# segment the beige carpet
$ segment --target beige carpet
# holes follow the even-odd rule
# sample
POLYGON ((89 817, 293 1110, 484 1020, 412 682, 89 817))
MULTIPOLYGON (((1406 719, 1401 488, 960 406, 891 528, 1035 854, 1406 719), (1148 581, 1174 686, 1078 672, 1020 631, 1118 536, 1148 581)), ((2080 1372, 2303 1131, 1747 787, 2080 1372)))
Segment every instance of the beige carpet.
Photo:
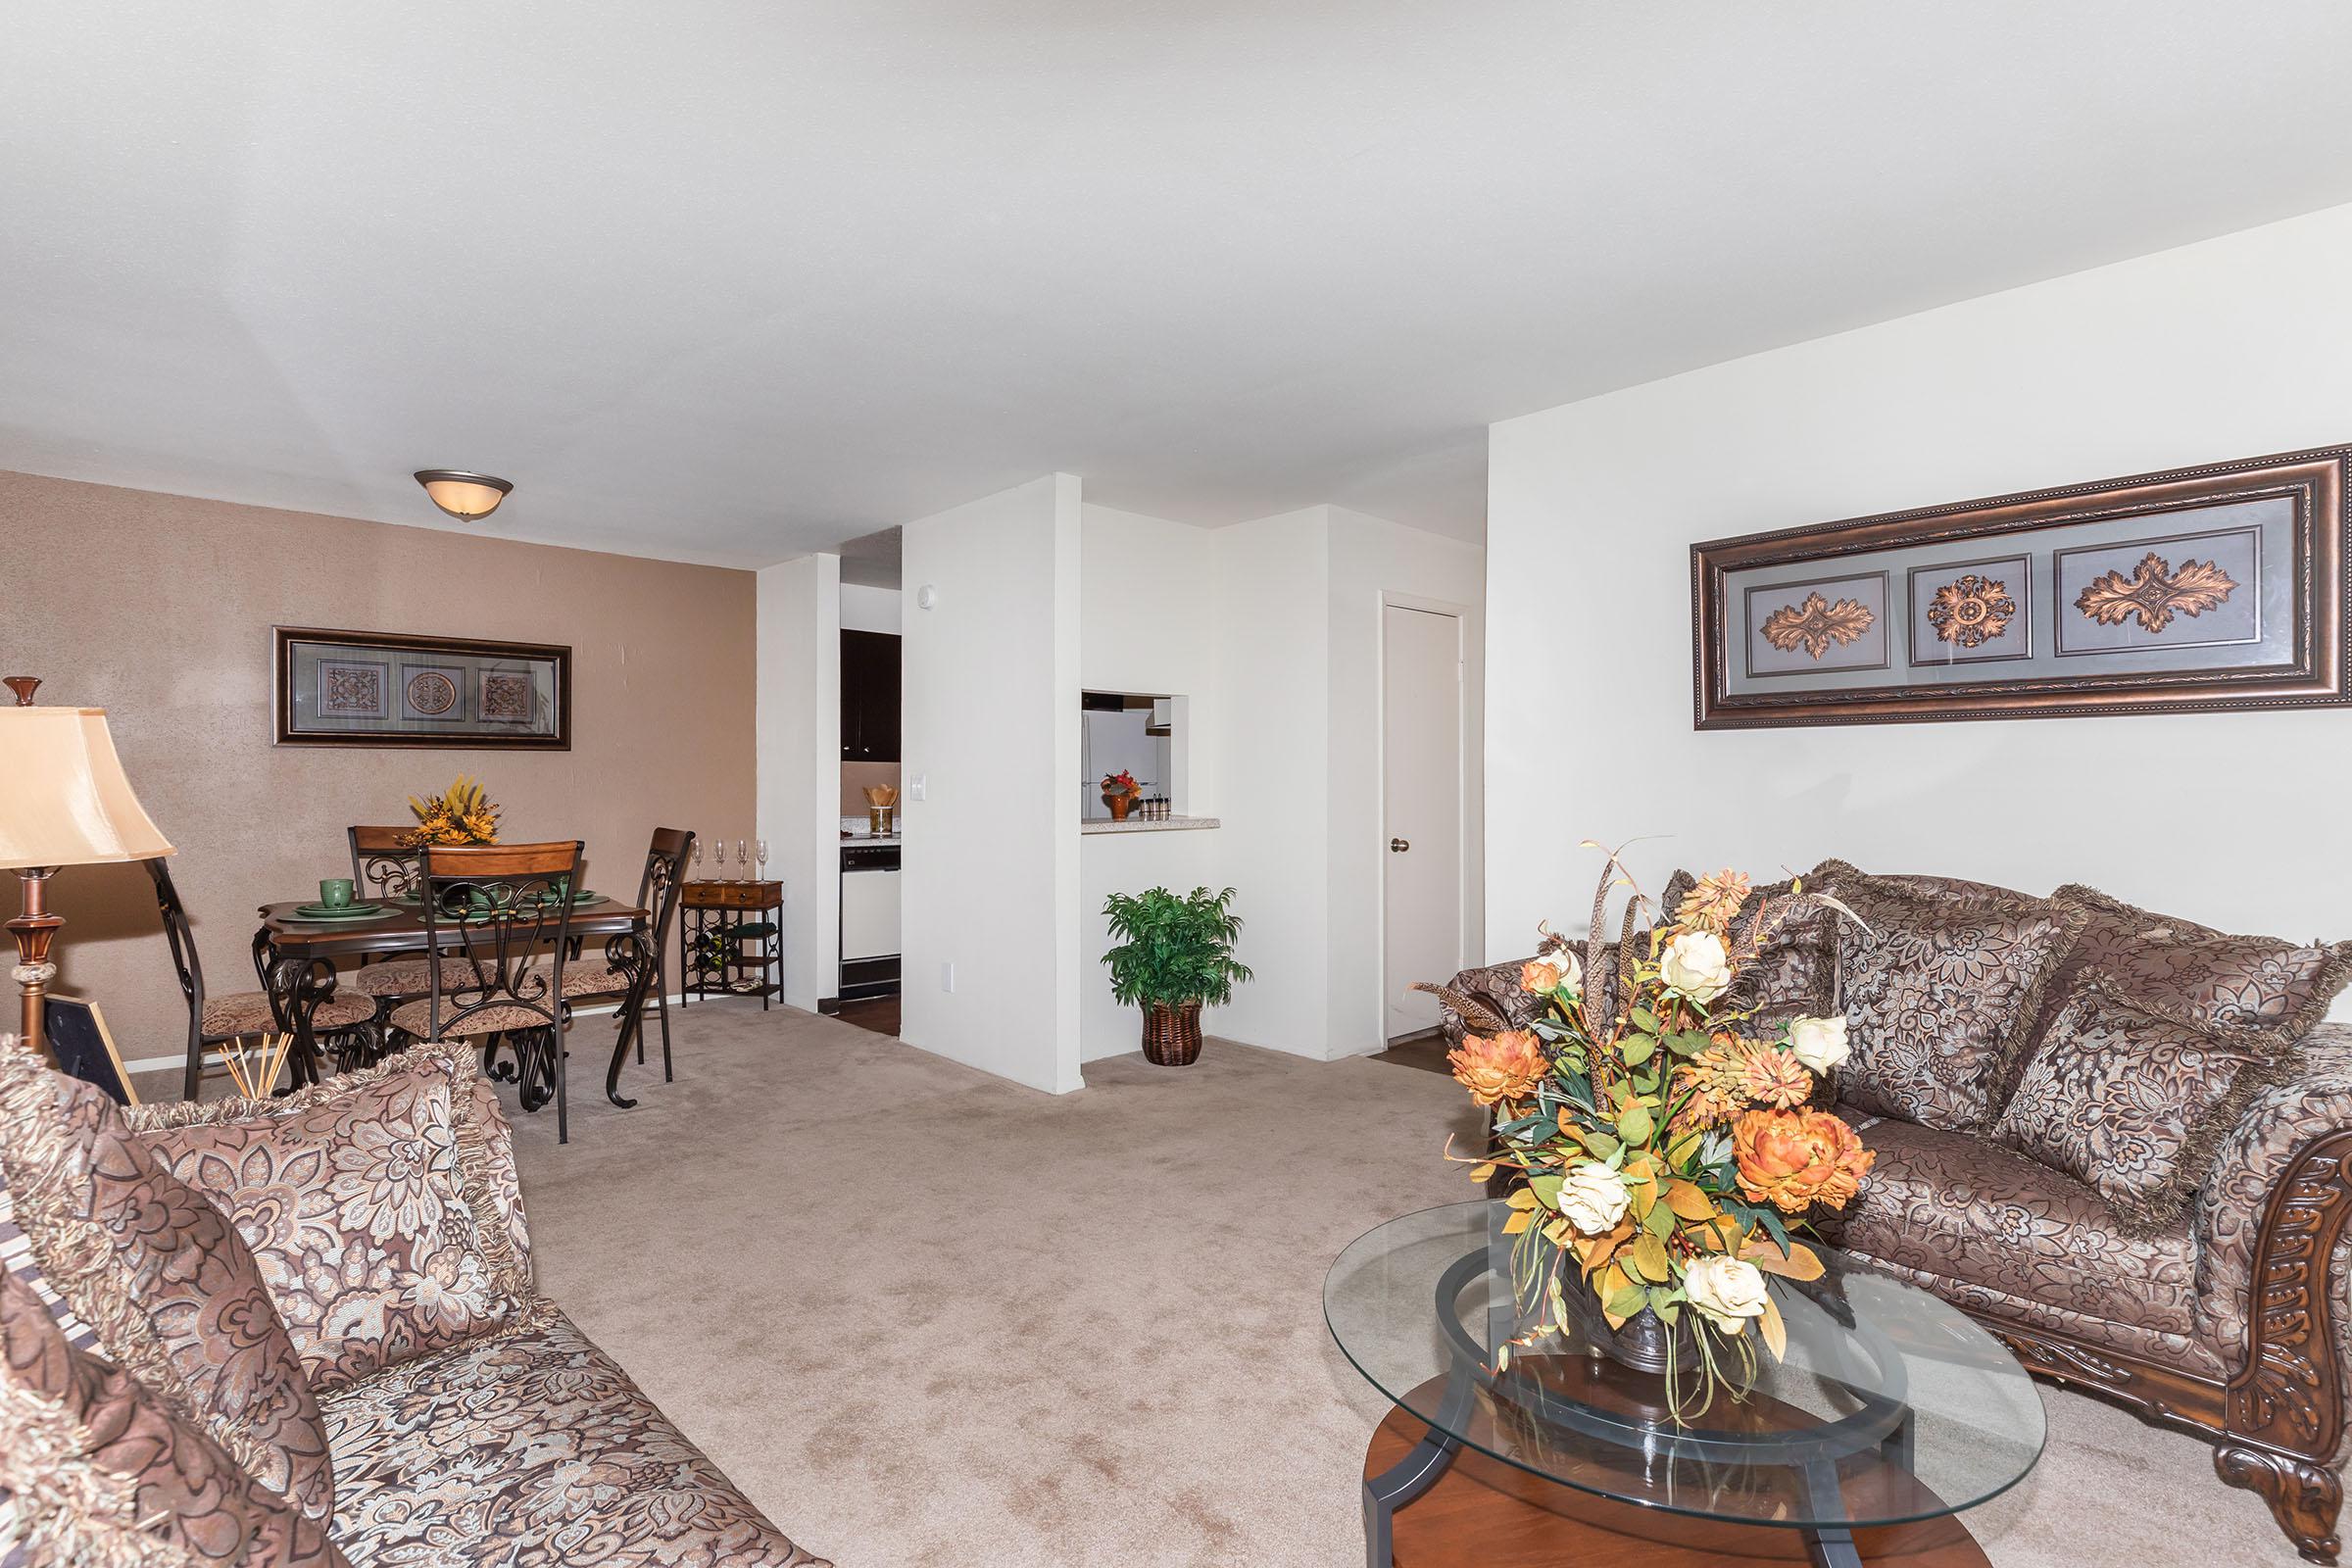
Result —
MULTIPOLYGON (((1385 1404, 1332 1347, 1319 1310, 1324 1270, 1345 1243, 1389 1216, 1467 1196, 1467 1184, 1437 1158, 1447 1130, 1469 1123, 1447 1079, 1369 1059, 1324 1064, 1214 1042, 1194 1070, 1153 1069, 1133 1056, 1090 1066, 1087 1091, 1060 1100, 1021 1090, 835 1021, 719 1003, 684 1014, 676 1084, 631 1069, 639 1109, 619 1112, 601 1099, 600 1021, 582 1020, 571 1145, 556 1146, 552 1112, 517 1117, 527 1199, 544 1285, 790 1534, 848 1568, 1041 1568, 1045 1565, 1347 1565, 1363 1561, 1356 1485, 1365 1442, 1385 1404)), ((2000 1568, 2180 1563, 2254 1568, 2298 1561, 2255 1495, 2218 1485, 2203 1446, 2081 1396, 2047 1389, 2051 1448, 2024 1486, 1966 1517, 2000 1568)))

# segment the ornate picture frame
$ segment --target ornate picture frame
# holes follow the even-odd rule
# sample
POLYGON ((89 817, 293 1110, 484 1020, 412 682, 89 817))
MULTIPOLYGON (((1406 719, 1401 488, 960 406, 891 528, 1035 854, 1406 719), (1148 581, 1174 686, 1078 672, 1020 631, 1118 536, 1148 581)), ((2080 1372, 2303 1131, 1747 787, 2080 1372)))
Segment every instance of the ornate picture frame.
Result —
POLYGON ((571 745, 571 647, 453 637, 273 626, 273 744, 284 746, 353 746, 457 750, 569 750, 571 745))
POLYGON ((1705 542, 1690 547, 1695 729, 1717 729, 2322 707, 2352 705, 2352 445, 2236 461, 1705 542))

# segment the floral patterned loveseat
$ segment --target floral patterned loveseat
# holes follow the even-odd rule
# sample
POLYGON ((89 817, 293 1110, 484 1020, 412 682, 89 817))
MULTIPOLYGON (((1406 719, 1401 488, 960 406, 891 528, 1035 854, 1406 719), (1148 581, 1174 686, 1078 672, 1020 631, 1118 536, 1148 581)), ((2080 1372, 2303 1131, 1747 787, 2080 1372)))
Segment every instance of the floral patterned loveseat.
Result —
MULTIPOLYGON (((2352 1366, 2352 1317, 2344 1299, 2352 1192, 2352 1027, 2323 1021, 2352 973, 2352 946, 2233 936, 2070 885, 2043 899, 1948 877, 1870 875, 1830 860, 1802 880, 1851 906, 1867 929, 1825 909, 1788 922, 1736 998, 1763 1017, 1843 1013, 1853 1054, 1834 1075, 1838 1111, 1860 1127, 1876 1160, 1854 1202, 1821 1231, 1858 1259, 1940 1294, 1997 1332, 2035 1375, 2103 1395, 2210 1439, 2220 1479, 2257 1491, 2307 1560, 2333 1562, 2348 1442, 2346 1369, 2352 1366)), ((1526 1027, 1537 1009, 1515 962, 1465 971, 1444 989, 1449 1036, 1526 1027)), ((1671 909, 1691 881, 1680 872, 1661 897, 1671 909)))
POLYGON ((14 1047, 0 1048, 0 1557, 11 1568, 264 1564, 323 1568, 592 1564, 646 1568, 826 1568, 779 1532, 536 1287, 508 1126, 468 1049, 428 1045, 285 1099, 157 1105, 125 1110, 14 1047))

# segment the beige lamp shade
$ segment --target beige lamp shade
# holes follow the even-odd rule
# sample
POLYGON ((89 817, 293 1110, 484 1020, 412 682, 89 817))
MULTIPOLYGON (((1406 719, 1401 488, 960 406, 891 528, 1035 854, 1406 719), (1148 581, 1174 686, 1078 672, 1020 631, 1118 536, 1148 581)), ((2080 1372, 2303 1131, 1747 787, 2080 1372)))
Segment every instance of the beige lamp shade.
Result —
POLYGON ((175 853, 143 809, 121 766, 103 710, 57 707, 0 708, 0 868, 11 869, 137 860, 175 853))
POLYGON ((496 511, 512 488, 511 482, 489 475, 460 470, 428 470, 417 471, 415 476, 436 506, 445 513, 465 520, 476 520, 496 511))

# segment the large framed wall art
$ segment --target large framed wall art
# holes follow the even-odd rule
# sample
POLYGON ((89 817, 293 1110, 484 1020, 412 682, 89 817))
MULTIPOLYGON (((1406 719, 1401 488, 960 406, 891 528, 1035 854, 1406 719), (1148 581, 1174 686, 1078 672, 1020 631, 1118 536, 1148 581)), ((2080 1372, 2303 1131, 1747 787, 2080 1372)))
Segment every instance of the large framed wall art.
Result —
POLYGON ((2352 569, 2352 446, 2188 468, 1702 543, 1691 549, 1696 728, 1702 729, 2311 707, 2352 703, 2347 575, 2352 569))
POLYGON ((274 742, 280 745, 564 750, 570 749, 571 648, 564 646, 282 626, 273 628, 274 742))

